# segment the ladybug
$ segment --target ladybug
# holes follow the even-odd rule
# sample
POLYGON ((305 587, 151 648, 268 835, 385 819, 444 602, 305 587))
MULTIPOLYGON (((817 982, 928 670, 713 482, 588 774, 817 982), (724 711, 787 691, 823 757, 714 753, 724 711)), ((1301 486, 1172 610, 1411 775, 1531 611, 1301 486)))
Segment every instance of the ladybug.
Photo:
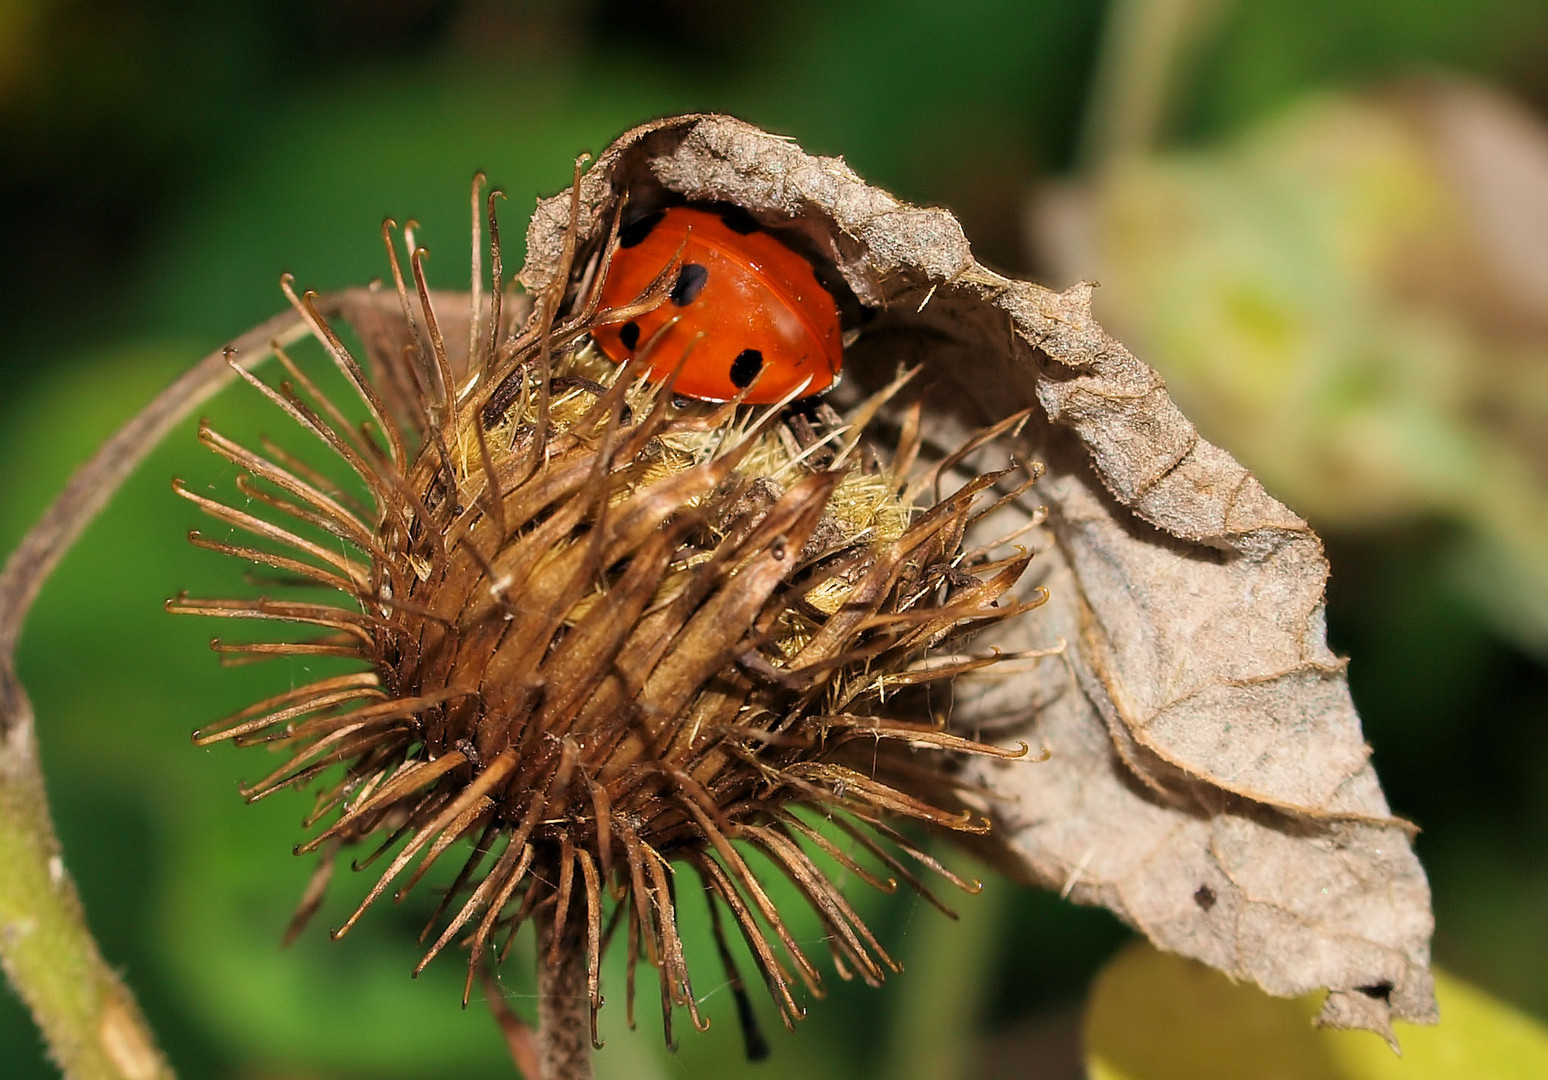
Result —
POLYGON ((811 263, 738 210, 716 211, 677 205, 639 219, 619 231, 619 243, 601 288, 602 308, 630 306, 664 272, 679 265, 664 303, 631 319, 596 327, 591 334, 606 356, 622 364, 649 347, 647 377, 661 382, 682 364, 673 391, 684 396, 714 402, 730 400, 751 386, 744 401, 757 404, 777 402, 805 384, 804 397, 830 389, 840 374, 843 347, 839 311, 833 296, 818 280, 811 263))

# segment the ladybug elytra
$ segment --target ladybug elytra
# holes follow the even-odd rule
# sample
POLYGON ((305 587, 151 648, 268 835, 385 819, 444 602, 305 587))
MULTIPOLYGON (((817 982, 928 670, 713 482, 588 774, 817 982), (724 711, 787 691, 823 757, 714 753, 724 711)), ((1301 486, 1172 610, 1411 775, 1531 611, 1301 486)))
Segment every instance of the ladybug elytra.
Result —
POLYGON ((601 290, 603 309, 629 306, 672 264, 680 264, 664 303, 627 321, 597 326, 592 335, 605 355, 622 364, 649 348, 647 377, 662 381, 682 364, 673 392, 705 401, 727 401, 750 387, 744 400, 753 404, 777 402, 806 383, 803 397, 822 393, 834 384, 842 363, 842 335, 837 304, 806 259, 744 216, 676 205, 625 226, 601 290))

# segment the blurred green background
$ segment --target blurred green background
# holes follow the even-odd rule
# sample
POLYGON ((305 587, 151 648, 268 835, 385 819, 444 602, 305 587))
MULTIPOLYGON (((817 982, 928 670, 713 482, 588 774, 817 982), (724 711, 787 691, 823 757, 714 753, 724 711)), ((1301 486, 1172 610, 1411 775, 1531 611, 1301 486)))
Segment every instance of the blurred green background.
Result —
MULTIPOLYGON (((1541 603, 1548 559, 1548 315, 1457 269, 1489 255, 1412 93, 1414 75, 1467 75, 1538 111, 1548 108, 1548 6, 1527 0, 1278 0, 1102 4, 1096 0, 906 0, 742 6, 695 0, 632 6, 619 0, 300 0, 206 4, 185 0, 0 1, 0 311, 0 548, 8 552, 78 462, 174 374, 280 307, 280 270, 322 290, 381 274, 381 217, 420 219, 433 284, 464 288, 466 181, 480 167, 508 193, 505 238, 516 241, 534 199, 566 184, 573 156, 656 114, 723 109, 794 137, 907 199, 952 207, 985 263, 1057 286, 1100 277, 1097 312, 1168 377, 1191 414, 1324 532, 1333 566, 1329 615, 1391 803, 1424 828, 1417 845, 1435 888, 1438 960, 1535 1017, 1548 1018, 1548 628, 1541 603), (1444 273, 1429 291, 1394 285, 1393 265, 1415 266, 1413 238, 1444 273), (1158 112, 1137 143, 1108 142, 1138 101, 1158 112)), ((420 908, 378 909, 342 944, 314 930, 286 955, 276 943, 310 867, 288 854, 308 802, 296 795, 245 808, 233 787, 261 767, 244 752, 192 749, 187 733, 304 670, 220 669, 203 645, 217 628, 164 614, 160 602, 181 588, 220 596, 234 588, 232 567, 182 541, 196 515, 168 489, 173 474, 201 485, 227 477, 187 424, 141 469, 54 576, 32 618, 20 654, 65 854, 109 960, 124 971, 183 1076, 239 1078, 508 1077, 504 1046, 481 1004, 459 1012, 460 967, 446 959, 410 982, 420 908)), ((1078 1077, 1078 1017, 1087 984, 1128 935, 1110 916, 993 881, 954 925, 911 898, 857 897, 909 971, 879 992, 839 983, 766 1064, 746 1066, 727 993, 710 994, 714 1029, 666 1055, 647 999, 638 1033, 624 1030, 621 990, 609 995, 600 1076, 1078 1077)), ((0 988, 0 1075, 17 1080, 52 1076, 26 1014, 0 988)), ((231 392, 210 408, 234 435, 284 426, 231 392)), ((344 874, 319 921, 337 925, 363 886, 344 874)), ((1539 147, 1529 130, 1496 168, 1530 173, 1539 147)), ((513 1005, 527 1010, 530 982, 518 957, 506 980, 513 1005)))

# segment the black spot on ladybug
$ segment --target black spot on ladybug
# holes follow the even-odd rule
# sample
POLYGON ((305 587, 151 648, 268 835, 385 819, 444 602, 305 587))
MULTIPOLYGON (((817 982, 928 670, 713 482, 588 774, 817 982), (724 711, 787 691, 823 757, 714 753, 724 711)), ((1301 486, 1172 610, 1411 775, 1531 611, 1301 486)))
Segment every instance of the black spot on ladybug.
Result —
POLYGON ((637 322, 630 320, 619 330, 619 338, 626 348, 632 352, 637 347, 641 332, 640 328, 637 322))
POLYGON ((643 242, 664 217, 664 212, 659 211, 632 222, 620 229, 619 236, 619 246, 626 249, 634 247, 643 242))
POLYGON ((689 305, 697 298, 707 282, 709 269, 701 264, 688 263, 683 265, 669 295, 670 300, 674 306, 683 307, 689 305))
POLYGON ((754 349, 746 349, 737 355, 731 366, 729 376, 733 384, 739 389, 743 389, 751 385, 763 368, 764 360, 761 351, 754 349))
POLYGON ((1217 903, 1217 896, 1213 889, 1206 884, 1201 884, 1193 895, 1194 902, 1204 911, 1209 911, 1217 903))
POLYGON ((720 209, 719 214, 724 224, 734 232, 742 235, 746 235, 759 231, 760 225, 747 210, 738 206, 726 206, 720 209))

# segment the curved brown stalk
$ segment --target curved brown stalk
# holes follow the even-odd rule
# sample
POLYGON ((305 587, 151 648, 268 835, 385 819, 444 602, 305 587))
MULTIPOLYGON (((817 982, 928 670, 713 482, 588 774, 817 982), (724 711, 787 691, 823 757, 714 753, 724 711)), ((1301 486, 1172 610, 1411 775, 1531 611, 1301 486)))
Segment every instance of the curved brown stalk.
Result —
MULTIPOLYGON (((191 368, 133 417, 82 466, 13 552, 0 573, 0 867, 0 962, 10 983, 31 1011, 53 1059, 68 1080, 169 1080, 173 1074, 131 993, 103 956, 87 925, 77 891, 64 865, 39 766, 33 709, 14 667, 14 651, 31 606, 51 572, 86 527, 146 455, 180 421, 234 377, 227 356, 248 367, 270 355, 270 342, 292 342, 309 331, 299 316, 287 311, 265 322, 191 368)), ((343 295, 318 301, 319 310, 336 311, 343 295)))

